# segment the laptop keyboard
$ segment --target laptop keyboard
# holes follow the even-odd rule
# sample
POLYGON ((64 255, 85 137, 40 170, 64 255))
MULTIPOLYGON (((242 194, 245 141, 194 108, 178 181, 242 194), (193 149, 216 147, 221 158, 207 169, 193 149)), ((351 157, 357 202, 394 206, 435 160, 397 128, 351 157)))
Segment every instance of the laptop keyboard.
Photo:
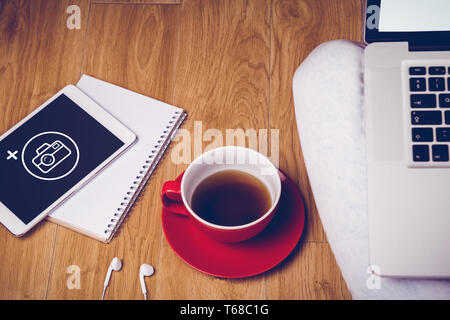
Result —
POLYGON ((403 66, 403 74, 409 80, 404 83, 407 87, 407 95, 404 95, 407 113, 408 146, 409 150, 408 154, 410 167, 450 167, 449 151, 450 141, 450 61, 426 63, 419 63, 415 61, 405 62, 403 66))

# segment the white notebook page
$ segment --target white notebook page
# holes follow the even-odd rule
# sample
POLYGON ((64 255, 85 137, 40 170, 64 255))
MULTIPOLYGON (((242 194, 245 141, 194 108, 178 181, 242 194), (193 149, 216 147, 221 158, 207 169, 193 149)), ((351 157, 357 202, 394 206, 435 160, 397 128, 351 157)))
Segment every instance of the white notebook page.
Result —
POLYGON ((159 141, 169 125, 169 121, 174 121, 173 117, 180 117, 184 110, 133 92, 89 76, 83 75, 77 85, 78 88, 114 116, 137 135, 138 139, 133 146, 102 171, 92 180, 59 207, 49 216, 49 220, 89 235, 101 241, 106 241, 111 235, 104 232, 108 229, 112 229, 115 223, 111 219, 120 220, 114 214, 120 213, 121 204, 132 186, 142 168, 155 146, 160 145, 159 141))

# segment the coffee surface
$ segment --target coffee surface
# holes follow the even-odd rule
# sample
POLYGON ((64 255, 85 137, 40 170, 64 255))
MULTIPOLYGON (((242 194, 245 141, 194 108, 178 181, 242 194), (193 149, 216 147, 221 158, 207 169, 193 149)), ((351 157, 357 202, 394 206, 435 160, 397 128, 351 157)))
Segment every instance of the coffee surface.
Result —
POLYGON ((203 219, 213 224, 225 226, 235 226, 247 224, 260 218, 269 210, 272 204, 271 194, 265 184, 253 175, 237 170, 225 170, 214 174, 203 180, 197 187, 193 193, 191 206, 195 213, 203 219))

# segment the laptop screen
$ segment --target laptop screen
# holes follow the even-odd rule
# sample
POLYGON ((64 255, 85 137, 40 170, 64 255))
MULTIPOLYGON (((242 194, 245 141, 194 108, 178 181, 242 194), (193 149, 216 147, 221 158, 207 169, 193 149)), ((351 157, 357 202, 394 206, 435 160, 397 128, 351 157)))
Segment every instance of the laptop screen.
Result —
POLYGON ((450 31, 450 20, 449 16, 450 10, 450 0, 381 0, 379 23, 379 32, 403 32, 426 31, 450 31))
POLYGON ((450 0, 366 0, 365 29, 365 43, 377 42, 398 41, 416 42, 422 44, 427 44, 438 46, 442 44, 450 45, 450 20, 447 15, 450 11, 450 0))

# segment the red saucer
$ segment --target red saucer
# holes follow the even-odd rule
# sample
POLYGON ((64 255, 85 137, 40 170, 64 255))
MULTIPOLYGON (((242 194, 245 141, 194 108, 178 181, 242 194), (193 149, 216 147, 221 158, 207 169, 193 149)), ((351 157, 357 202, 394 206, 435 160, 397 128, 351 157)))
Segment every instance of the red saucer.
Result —
MULTIPOLYGON (((288 177, 280 171, 280 176, 282 180, 282 192, 278 210, 268 227, 255 237, 246 241, 238 243, 222 243, 214 240, 198 230, 189 220, 193 218, 174 214, 162 209, 162 224, 165 236, 173 250, 187 263, 194 268, 204 273, 221 278, 241 278, 253 276, 264 272, 274 267, 284 260, 296 246, 304 230, 305 218, 305 211, 303 199, 295 183, 288 177)), ((181 180, 183 173, 176 179, 181 180)))

